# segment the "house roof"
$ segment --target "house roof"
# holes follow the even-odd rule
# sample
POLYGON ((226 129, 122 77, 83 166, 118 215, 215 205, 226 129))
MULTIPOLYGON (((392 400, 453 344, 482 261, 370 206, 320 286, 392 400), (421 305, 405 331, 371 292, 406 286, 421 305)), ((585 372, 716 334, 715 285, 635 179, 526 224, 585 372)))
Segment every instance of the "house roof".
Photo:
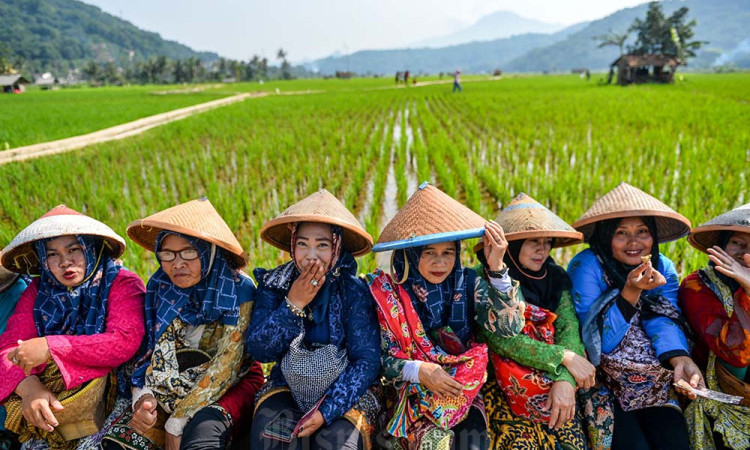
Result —
POLYGON ((667 65, 673 67, 685 64, 681 60, 674 56, 655 54, 647 54, 639 55, 629 54, 627 55, 623 55, 616 59, 611 65, 619 65, 623 63, 629 67, 652 66, 663 66, 667 65))
POLYGON ((28 84, 29 82, 27 79, 20 75, 0 75, 0 86, 8 86, 12 85, 16 83, 28 84))

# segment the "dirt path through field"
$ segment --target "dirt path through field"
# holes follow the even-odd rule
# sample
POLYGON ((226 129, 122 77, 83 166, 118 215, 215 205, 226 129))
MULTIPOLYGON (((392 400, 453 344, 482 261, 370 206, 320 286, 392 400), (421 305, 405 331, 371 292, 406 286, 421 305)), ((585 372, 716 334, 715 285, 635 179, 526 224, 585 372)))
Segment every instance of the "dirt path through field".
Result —
POLYGON ((125 138, 142 133, 152 128, 213 109, 242 101, 248 98, 261 97, 272 94, 268 92, 253 92, 240 94, 158 114, 90 133, 69 138, 14 148, 0 152, 0 164, 18 161, 67 152, 95 144, 125 138))

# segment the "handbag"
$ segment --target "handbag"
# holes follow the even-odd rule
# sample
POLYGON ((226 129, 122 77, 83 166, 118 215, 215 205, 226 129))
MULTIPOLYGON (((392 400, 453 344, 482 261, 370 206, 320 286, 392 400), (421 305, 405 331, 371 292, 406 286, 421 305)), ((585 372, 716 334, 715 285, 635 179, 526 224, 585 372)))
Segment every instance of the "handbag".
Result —
POLYGON ((348 365, 348 356, 345 348, 340 349, 334 344, 319 346, 309 349, 304 344, 305 329, 291 342, 289 349, 282 359, 280 365, 281 371, 299 408, 304 412, 309 411, 323 397, 330 386, 344 371, 348 365))
POLYGON ((629 411, 667 404, 669 399, 669 391, 673 376, 673 372, 663 367, 657 357, 650 340, 641 325, 640 314, 638 310, 631 321, 631 325, 621 342, 608 354, 602 353, 600 366, 603 376, 604 384, 612 390, 623 411, 629 411))
MULTIPOLYGON (((492 361, 497 381, 513 413, 517 416, 539 423, 548 423, 551 415, 545 408, 553 381, 541 370, 522 365, 510 358, 501 356, 491 351, 490 357, 492 361)), ((521 333, 535 340, 549 344, 554 344, 554 338, 556 314, 548 310, 532 304, 527 304, 524 312, 525 324, 521 333)))

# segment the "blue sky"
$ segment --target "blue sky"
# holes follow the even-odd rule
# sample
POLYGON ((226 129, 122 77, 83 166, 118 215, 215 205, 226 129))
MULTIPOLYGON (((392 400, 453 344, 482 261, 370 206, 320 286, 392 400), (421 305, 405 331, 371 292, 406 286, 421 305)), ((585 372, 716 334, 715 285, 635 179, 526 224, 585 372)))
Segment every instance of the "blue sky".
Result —
POLYGON ((283 47, 293 62, 323 57, 338 52, 345 54, 359 50, 404 47, 421 40, 450 33, 469 26, 483 16, 499 10, 512 11, 522 16, 547 22, 569 24, 601 18, 620 9, 641 4, 644 0, 489 0, 279 0, 261 2, 253 0, 83 0, 144 29, 160 33, 162 37, 183 43, 197 50, 211 50, 230 58, 246 60, 256 53, 274 60, 278 47, 283 47))

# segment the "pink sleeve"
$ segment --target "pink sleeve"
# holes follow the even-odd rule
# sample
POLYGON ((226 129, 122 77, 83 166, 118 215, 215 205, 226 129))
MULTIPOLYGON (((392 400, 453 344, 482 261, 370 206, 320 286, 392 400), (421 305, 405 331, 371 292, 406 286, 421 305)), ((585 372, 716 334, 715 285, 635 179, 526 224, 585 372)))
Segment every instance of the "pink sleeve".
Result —
POLYGON ((103 376, 134 356, 140 346, 144 333, 144 318, 143 305, 145 293, 145 287, 141 279, 133 273, 122 268, 114 281, 109 294, 107 320, 105 331, 99 334, 74 336, 66 335, 46 336, 51 355, 60 370, 67 389, 71 389, 93 379, 103 376))
MULTIPOLYGON (((5 400, 25 377, 23 370, 11 363, 7 357, 8 353, 15 348, 18 340, 25 340, 39 337, 33 317, 33 310, 39 281, 37 277, 21 295, 12 316, 8 320, 6 330, 0 337, 0 402, 5 400)), ((44 368, 44 364, 33 370, 32 374, 40 373, 44 368)))

